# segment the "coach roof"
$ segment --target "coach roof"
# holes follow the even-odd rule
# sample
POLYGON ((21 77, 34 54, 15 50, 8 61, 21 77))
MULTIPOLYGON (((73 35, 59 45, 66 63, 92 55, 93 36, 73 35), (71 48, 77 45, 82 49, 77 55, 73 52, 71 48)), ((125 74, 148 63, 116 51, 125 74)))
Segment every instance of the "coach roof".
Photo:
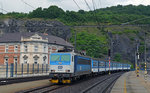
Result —
POLYGON ((34 34, 38 34, 40 36, 44 39, 48 39, 48 43, 53 44, 65 46, 69 47, 73 47, 73 45, 61 38, 56 36, 46 34, 40 33, 26 32, 16 32, 14 33, 6 33, 2 35, 1 35, 0 39, 0 43, 13 42, 21 42, 21 37, 27 38, 33 36, 34 34))

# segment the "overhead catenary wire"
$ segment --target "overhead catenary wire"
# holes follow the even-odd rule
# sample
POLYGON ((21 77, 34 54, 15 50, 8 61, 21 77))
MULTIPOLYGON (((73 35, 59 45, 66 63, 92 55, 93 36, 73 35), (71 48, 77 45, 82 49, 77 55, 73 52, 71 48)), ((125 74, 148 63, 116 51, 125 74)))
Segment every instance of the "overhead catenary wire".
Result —
POLYGON ((145 17, 147 18, 143 18, 131 21, 124 23, 120 24, 122 25, 125 25, 139 21, 147 19, 150 19, 150 17, 145 17))
POLYGON ((4 12, 8 13, 8 11, 2 8, 0 8, 0 10, 4 11, 4 12))
POLYGON ((99 0, 99 5, 100 7, 98 8, 102 8, 101 0, 99 0))
POLYGON ((34 9, 37 9, 23 0, 21 0, 23 3, 34 9))
POLYGON ((95 0, 92 0, 93 6, 93 10, 94 8, 93 13, 94 11, 93 15, 95 16, 95 20, 97 23, 100 28, 100 24, 96 14, 97 12, 96 11, 97 7, 96 9, 96 5, 94 1, 95 0))
POLYGON ((85 0, 84 0, 86 4, 90 11, 92 11, 87 1, 85 0))
POLYGON ((80 11, 81 9, 80 7, 75 0, 73 0, 76 5, 79 9, 80 11))

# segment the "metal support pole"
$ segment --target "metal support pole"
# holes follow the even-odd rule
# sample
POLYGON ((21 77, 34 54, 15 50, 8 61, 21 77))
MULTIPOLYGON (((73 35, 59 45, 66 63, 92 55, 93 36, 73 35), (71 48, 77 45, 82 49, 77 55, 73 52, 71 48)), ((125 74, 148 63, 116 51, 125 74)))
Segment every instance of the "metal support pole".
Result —
POLYGON ((37 73, 39 74, 39 64, 36 65, 38 65, 38 69, 37 73))
POLYGON ((8 78, 8 62, 6 62, 6 78, 8 78))
POLYGON ((14 64, 12 62, 11 64, 10 67, 11 65, 10 70, 10 77, 13 77, 14 69, 14 64))
POLYGON ((23 62, 22 64, 22 77, 23 75, 23 62))
POLYGON ((29 64, 27 64, 27 74, 29 74, 29 64))
POLYGON ((109 74, 111 74, 110 71, 110 55, 109 58, 109 74))
POLYGON ((48 64, 46 64, 46 74, 48 71, 48 64))
POLYGON ((32 73, 34 74, 34 65, 33 63, 32 73))
POLYGON ((43 65, 45 64, 42 64, 42 74, 43 72, 43 65))
POLYGON ((146 32, 144 32, 144 36, 145 46, 144 56, 145 54, 144 58, 145 56, 144 60, 145 58, 145 78, 146 80, 147 72, 147 67, 146 54, 146 32))
POLYGON ((77 46, 76 44, 77 34, 76 30, 75 29, 75 51, 77 46))
POLYGON ((17 63, 15 63, 15 74, 17 78, 17 63))

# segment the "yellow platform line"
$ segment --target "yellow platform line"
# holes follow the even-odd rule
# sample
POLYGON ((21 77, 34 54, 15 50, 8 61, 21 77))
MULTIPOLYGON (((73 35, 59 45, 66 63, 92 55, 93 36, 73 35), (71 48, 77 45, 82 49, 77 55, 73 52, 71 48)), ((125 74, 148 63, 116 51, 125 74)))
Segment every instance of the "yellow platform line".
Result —
POLYGON ((126 78, 124 81, 124 93, 127 93, 126 84, 126 78))

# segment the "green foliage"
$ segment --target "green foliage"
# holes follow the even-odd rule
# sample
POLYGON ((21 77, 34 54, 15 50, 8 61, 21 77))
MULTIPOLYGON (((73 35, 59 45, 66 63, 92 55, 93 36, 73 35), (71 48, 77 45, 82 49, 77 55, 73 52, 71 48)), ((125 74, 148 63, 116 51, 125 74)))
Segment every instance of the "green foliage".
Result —
POLYGON ((57 7, 58 6, 49 6, 51 7, 42 9, 41 7, 36 9, 37 10, 33 10, 33 12, 30 12, 28 16, 28 17, 33 18, 47 18, 54 19, 63 17, 65 13, 62 9, 57 7))
POLYGON ((144 46, 140 46, 139 49, 139 53, 144 53, 145 47, 144 46))
POLYGON ((112 31, 112 34, 120 34, 118 35, 125 34, 131 34, 129 33, 138 34, 139 32, 139 30, 132 29, 126 28, 121 29, 120 31, 116 30, 117 31, 112 31))
POLYGON ((115 53, 114 60, 114 61, 121 62, 121 54, 117 53, 116 55, 115 53))
MULTIPOLYGON (((0 17, 6 16, 6 17, 8 16, 16 18, 27 18, 25 17, 32 18, 37 18, 52 19, 56 19, 60 20, 66 24, 69 25, 87 25, 87 23, 97 24, 96 21, 100 23, 108 25, 113 24, 119 24, 128 22, 139 19, 144 18, 146 18, 150 16, 150 6, 138 5, 140 6, 129 5, 125 6, 119 5, 118 6, 114 6, 100 9, 98 9, 94 11, 89 11, 79 10, 78 12, 72 11, 65 11, 62 9, 56 6, 51 6, 47 8, 42 9, 41 7, 38 8, 34 10, 28 14, 22 13, 18 13, 14 12, 5 14, 0 13, 0 17), (96 14, 93 13, 95 12, 96 14), (2 15, 4 16, 1 16, 2 15)), ((146 19, 136 22, 131 23, 133 24, 148 24, 150 23, 150 19, 146 19)))
MULTIPOLYGON (((106 56, 108 48, 109 47, 105 46, 107 43, 107 41, 106 36, 102 35, 104 36, 98 36, 94 34, 89 34, 88 32, 84 31, 80 32, 78 32, 77 35, 77 41, 76 39, 77 46, 77 50, 85 50, 88 56, 99 58, 103 57, 104 53, 106 56)), ((74 35, 71 39, 72 44, 74 41, 75 43, 74 37, 74 35)))
POLYGON ((145 63, 143 62, 144 63, 140 63, 140 66, 143 70, 145 67, 145 63))

